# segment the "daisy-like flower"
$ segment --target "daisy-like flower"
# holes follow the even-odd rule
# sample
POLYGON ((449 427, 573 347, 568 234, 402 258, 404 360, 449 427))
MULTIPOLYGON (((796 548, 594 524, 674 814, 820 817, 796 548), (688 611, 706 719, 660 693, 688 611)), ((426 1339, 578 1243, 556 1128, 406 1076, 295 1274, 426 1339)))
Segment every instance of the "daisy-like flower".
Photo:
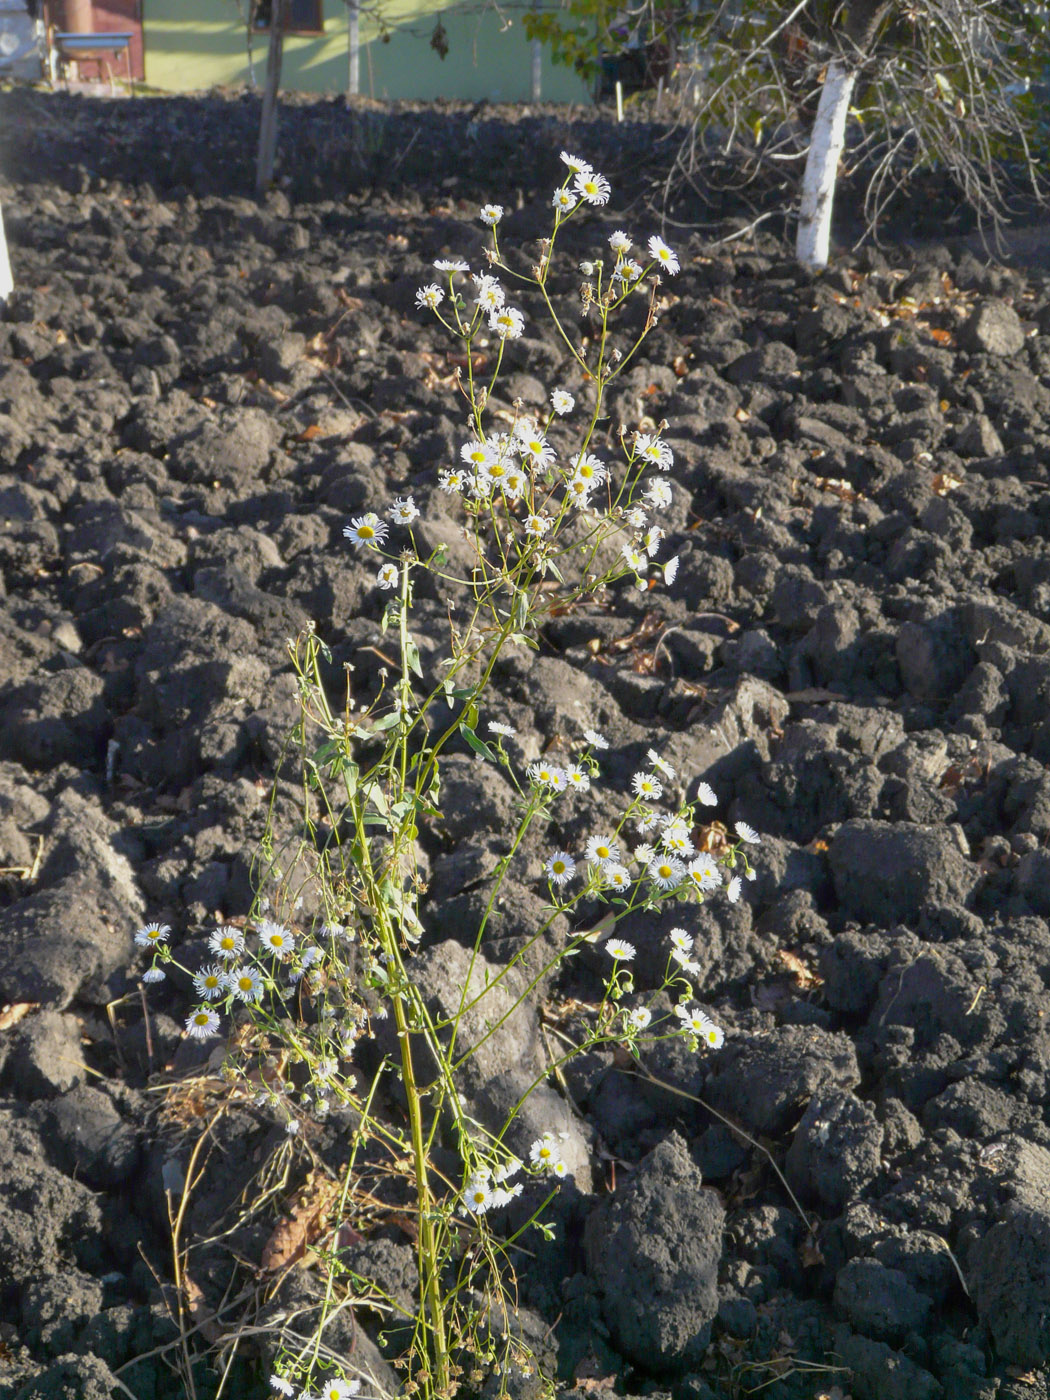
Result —
POLYGON ((576 863, 567 852, 558 850, 544 863, 544 870, 549 880, 556 885, 563 885, 571 879, 576 869, 576 863))
POLYGON ((578 200, 575 194, 567 188, 558 188, 552 194, 552 207, 562 216, 567 215, 577 206, 578 200))
POLYGON ((654 235, 648 239, 648 251, 649 255, 661 269, 671 275, 677 274, 681 268, 677 256, 662 239, 654 235))
POLYGON ((658 526, 653 526, 647 531, 644 542, 644 550, 651 560, 655 559, 664 535, 662 528, 658 526))
POLYGON ((631 240, 627 234, 621 230, 617 230, 611 234, 608 240, 610 248, 617 254, 626 254, 629 250, 631 246, 631 240))
POLYGON ((705 1023, 703 1028, 699 1033, 701 1039, 712 1049, 720 1049, 724 1043, 724 1031, 705 1017, 705 1023))
POLYGON ((524 329, 524 317, 521 311, 515 308, 504 307, 497 312, 493 312, 489 318, 489 328, 503 340, 520 338, 524 329))
POLYGON ((154 965, 144 971, 141 976, 140 981, 147 984, 152 984, 161 982, 166 979, 166 972, 159 966, 154 965))
POLYGON ((269 1379, 269 1385, 276 1392, 287 1397, 293 1396, 294 1392, 294 1386, 285 1378, 277 1374, 272 1374, 269 1379))
POLYGON ((550 1168, 550 1173, 554 1176, 560 1179, 564 1179, 568 1174, 568 1168, 566 1164, 563 1160, 559 1159, 554 1162, 550 1168))
POLYGON ((545 1171, 550 1170, 559 1159, 557 1149, 557 1142, 554 1133, 546 1132, 538 1139, 534 1141, 530 1149, 530 1161, 539 1169, 545 1171))
POLYGON ((733 876, 728 883, 726 890, 726 896, 729 902, 734 904, 739 901, 742 890, 742 882, 739 876, 733 876))
POLYGON ((507 471, 502 484, 503 495, 509 500, 516 500, 524 494, 529 480, 522 471, 514 466, 510 466, 507 471))
POLYGON ((460 448, 460 456, 473 470, 484 470, 497 459, 497 454, 489 444, 478 439, 473 439, 460 448))
POLYGON ((690 862, 687 868, 688 877, 695 887, 702 893, 718 888, 722 883, 722 875, 715 861, 708 854, 698 856, 690 862))
POLYGON ((606 953, 617 961, 632 961, 636 955, 636 950, 633 945, 621 939, 611 938, 604 944, 606 953))
POLYGON ((584 201, 593 206, 602 206, 607 203, 611 190, 608 180, 601 174, 592 170, 580 170, 576 175, 573 182, 575 190, 584 201))
POLYGON ((575 400, 572 394, 563 388, 557 388, 551 392, 550 398, 553 411, 560 416, 564 416, 571 412, 575 405, 575 400))
POLYGON ((621 548, 621 555, 624 563, 631 570, 638 574, 646 566, 647 561, 644 555, 628 544, 624 544, 621 548))
POLYGON ((706 806, 716 806, 718 803, 718 798, 711 786, 705 782, 701 782, 698 786, 697 793, 697 800, 706 806))
POLYGON ((465 273, 469 271, 469 265, 467 261, 458 258, 444 259, 434 260, 433 266, 437 270, 448 273, 465 273))
POLYGON ((396 524, 409 525, 419 518, 419 511, 411 494, 406 496, 395 498, 390 509, 390 517, 396 524))
POLYGON ((698 1036, 702 1036, 709 1021, 704 1012, 698 1007, 691 1007, 684 1003, 675 1006, 675 1013, 683 1023, 683 1028, 698 1036))
POLYGON ((203 1000, 215 1000, 222 996, 225 990, 225 971, 221 966, 214 965, 200 969, 194 976, 194 985, 197 995, 203 1000))
POLYGON ((666 849, 676 852, 688 851, 692 849, 691 831, 688 825, 678 817, 672 817, 665 822, 661 835, 661 843, 666 849))
POLYGON ((347 1381, 339 1379, 325 1381, 322 1385, 319 1394, 319 1400, 350 1400, 356 1395, 360 1388, 360 1381, 347 1381))
POLYGON ((655 859, 657 854, 652 846, 647 843, 642 843, 634 850, 634 858, 641 866, 647 866, 651 861, 655 859))
POLYGON ((522 419, 515 427, 515 437, 520 453, 530 458, 535 467, 544 469, 554 461, 555 453, 544 435, 532 421, 522 419))
POLYGON ((653 773, 643 772, 637 772, 632 776, 631 785, 636 795, 647 800, 656 800, 660 798, 663 792, 663 785, 653 773))
POLYGON ((657 478, 650 483, 645 493, 645 500, 655 508, 660 509, 665 508, 670 505, 673 499, 673 492, 669 483, 657 478))
POLYGON ((591 487, 589 483, 574 476, 567 485, 567 495, 574 508, 580 510, 586 509, 590 505, 591 487))
POLYGON ((637 434, 635 444, 636 454, 644 460, 656 466, 660 471, 669 471, 674 461, 673 451, 668 444, 657 436, 648 434, 637 434))
POLYGON ((663 569, 663 577, 665 586, 671 586, 677 576, 680 565, 680 556, 675 555, 665 565, 663 569))
POLYGON ((462 1195, 463 1204, 470 1213, 477 1214, 484 1214, 490 1207, 492 1203, 492 1195, 490 1186, 486 1178, 477 1176, 470 1180, 462 1195))
POLYGON ((496 721, 489 721, 487 726, 490 732, 499 736, 506 737, 513 737, 516 733, 516 729, 512 726, 504 722, 496 721))
POLYGON ((700 964, 689 956, 689 954, 678 948, 673 948, 671 952, 671 956, 676 963, 680 966, 685 973, 696 976, 699 976, 702 970, 700 964))
POLYGON ((533 514, 526 518, 524 526, 526 533, 535 538, 540 538, 549 531, 552 521, 543 515, 533 514))
POLYGON ((582 792, 588 791, 591 785, 590 776, 586 770, 578 765, 571 765, 565 771, 567 789, 582 792))
POLYGON ((609 862, 602 867, 602 879, 608 887, 621 891, 629 889, 631 882, 631 877, 628 870, 621 864, 617 862, 609 862))
POLYGON ((155 922, 143 926, 137 931, 134 937, 135 944, 141 947, 157 947, 168 941, 171 931, 169 926, 155 922))
POLYGON ((647 749, 647 757, 650 763, 667 778, 672 780, 676 777, 676 772, 672 765, 658 755, 654 748, 647 749))
POLYGON ((594 749, 599 751, 608 749, 609 745, 605 736, 595 729, 586 729, 583 736, 588 745, 594 749))
POLYGON ((271 920, 262 920, 257 929, 260 945, 278 957, 283 957, 294 949, 294 935, 285 927, 271 920))
POLYGON ((384 543, 389 527, 373 512, 369 512, 364 515, 353 519, 343 530, 343 535, 356 545, 374 548, 384 543))
POLYGON ((570 464, 573 469, 574 479, 585 482, 589 488, 603 483, 608 475, 608 468, 600 458, 588 452, 582 452, 573 456, 570 460, 570 464))
POLYGON ((648 873, 651 880, 661 889, 675 889, 682 881, 686 873, 684 863, 673 855, 662 854, 656 856, 648 865, 648 873))
POLYGON ((439 489, 446 494, 462 494, 468 479, 466 474, 458 469, 439 473, 439 489))
POLYGON ((640 1006, 624 1012, 625 1020, 629 1028, 636 1033, 646 1030, 652 1019, 652 1012, 646 1006, 640 1006))
POLYGON ((500 221, 503 216, 504 212, 503 206, 496 204, 490 203, 482 206, 479 215, 480 220, 488 226, 493 227, 500 221))
POLYGON ((636 281, 643 275, 644 270, 640 264, 633 259, 625 258, 615 269, 614 275, 617 280, 625 284, 630 284, 636 281))
POLYGON ((588 840, 585 850, 586 860, 601 865, 619 861, 619 850, 612 838, 605 835, 597 835, 588 840))
POLYGON ((590 172, 592 168, 590 164, 581 158, 562 150, 559 158, 568 168, 574 174, 586 172, 590 172))
POLYGON ((735 822, 734 827, 737 834, 745 843, 757 845, 761 843, 761 839, 757 832, 745 822, 735 822))
POLYGON ((244 933, 234 926, 226 925, 216 929, 209 937, 209 947, 211 951, 224 959, 229 959, 239 956, 244 948, 244 933))
POLYGON ((189 1016, 185 1024, 186 1034, 193 1039, 203 1040, 211 1037, 218 1033, 220 1022, 218 1014, 212 1008, 200 1007, 189 1016))
POLYGON ((676 927, 670 931, 669 937, 674 947, 677 949, 688 953, 692 951, 693 945, 693 939, 684 928, 676 927))
POLYGON ((397 566, 389 562, 379 568, 376 577, 376 585, 383 590, 390 590, 398 585, 400 575, 397 566))
POLYGON ((416 291, 415 303, 418 308, 436 310, 445 297, 444 291, 436 284, 427 284, 416 291))
POLYGON ((638 507, 632 507, 625 512, 624 517, 627 524, 633 529, 639 531, 643 530, 647 523, 647 517, 645 511, 638 507))
POLYGON ((258 970, 252 967, 242 967, 233 969, 224 976, 225 983, 228 990, 240 1000, 247 1002, 256 1002, 261 999, 263 991, 263 979, 258 970))
POLYGON ((483 310, 490 313, 500 309, 505 303, 505 292, 502 286, 496 278, 487 274, 473 275, 476 291, 475 302, 483 310))
POLYGON ((530 765, 527 770, 527 777, 532 781, 544 786, 550 787, 557 791, 565 790, 565 777, 564 770, 557 766, 541 761, 530 765))

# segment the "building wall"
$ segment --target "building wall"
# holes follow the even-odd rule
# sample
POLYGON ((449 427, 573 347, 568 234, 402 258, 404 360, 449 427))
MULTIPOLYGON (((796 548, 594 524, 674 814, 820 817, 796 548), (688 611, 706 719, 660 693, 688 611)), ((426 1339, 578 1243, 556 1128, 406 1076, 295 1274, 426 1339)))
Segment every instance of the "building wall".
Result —
MULTIPOLYGON (((496 11, 491 0, 464 0, 445 9, 440 0, 382 0, 381 7, 388 37, 385 41, 376 20, 364 11, 370 0, 361 0, 359 90, 362 95, 382 99, 528 101, 531 96, 532 47, 522 28, 523 0, 513 0, 496 11), (430 44, 438 19, 444 29, 449 52, 443 60, 430 44)), ((244 25, 234 0, 144 0, 145 82, 161 90, 186 91, 245 84, 249 81, 244 25)), ((286 35, 282 68, 282 88, 312 92, 346 92, 348 77, 347 11, 343 0, 325 0, 325 32, 321 35, 286 35)), ((553 66, 546 51, 542 56, 541 96, 544 101, 590 101, 590 93, 573 71, 553 66)), ((256 34, 253 39, 254 76, 261 87, 266 71, 267 34, 256 34)))

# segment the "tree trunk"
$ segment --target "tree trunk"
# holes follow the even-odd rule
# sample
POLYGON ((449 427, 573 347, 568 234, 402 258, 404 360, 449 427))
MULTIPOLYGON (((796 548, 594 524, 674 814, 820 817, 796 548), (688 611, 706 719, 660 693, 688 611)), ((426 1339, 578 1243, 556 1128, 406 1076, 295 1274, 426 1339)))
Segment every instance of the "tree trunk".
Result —
POLYGON ((258 151, 256 179, 256 195, 261 199, 272 183, 275 160, 277 133, 277 102, 283 52, 285 0, 272 0, 270 8, 270 31, 266 83, 263 99, 258 151))
POLYGON ((346 0, 347 6, 348 38, 348 83, 347 90, 348 96, 357 96, 360 92, 360 37, 359 0, 346 0))
POLYGON ((0 307, 4 304, 13 289, 13 279, 11 270, 3 221, 2 208, 0 208, 0 307))
POLYGON ((813 269, 823 268, 828 262, 833 201, 839 162, 844 145, 846 122, 858 70, 849 66, 840 58, 833 58, 828 65, 815 119, 803 179, 799 221, 795 253, 802 264, 813 269))

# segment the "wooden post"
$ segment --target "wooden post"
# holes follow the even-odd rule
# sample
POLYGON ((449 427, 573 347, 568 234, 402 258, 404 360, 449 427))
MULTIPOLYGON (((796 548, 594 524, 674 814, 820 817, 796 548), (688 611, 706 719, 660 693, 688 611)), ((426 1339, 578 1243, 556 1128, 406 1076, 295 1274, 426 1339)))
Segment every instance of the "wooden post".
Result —
POLYGON ((0 208, 0 307, 5 302, 13 289, 13 279, 10 264, 3 221, 2 208, 0 208))
POLYGON ((266 82, 262 105, 256 177, 256 196, 261 199, 272 183, 275 160, 277 135, 277 110, 283 52, 284 22, 286 0, 271 0, 270 13, 270 30, 266 82))

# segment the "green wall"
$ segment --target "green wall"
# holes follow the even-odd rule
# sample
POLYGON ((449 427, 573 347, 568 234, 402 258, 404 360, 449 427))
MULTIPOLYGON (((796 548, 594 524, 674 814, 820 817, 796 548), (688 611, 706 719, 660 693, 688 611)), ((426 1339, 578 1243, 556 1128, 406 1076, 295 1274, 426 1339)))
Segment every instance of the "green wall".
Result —
MULTIPOLYGON (((453 99, 527 102, 531 96, 531 46, 524 36, 521 7, 494 9, 491 0, 469 0, 446 7, 438 0, 381 0, 389 41, 382 41, 377 21, 362 12, 360 23, 360 93, 378 99, 453 99), (429 43, 439 16, 447 36, 448 54, 443 60, 429 43)), ((144 0, 145 84, 162 90, 187 91, 248 83, 244 27, 233 0, 144 0)), ((348 84, 347 11, 343 0, 325 0, 325 34, 285 37, 281 88, 313 92, 344 92, 348 84)), ((590 93, 571 70, 553 66, 546 51, 542 59, 542 100, 547 101, 590 101, 590 93)), ((256 77, 261 86, 266 68, 267 35, 258 33, 252 42, 256 77)))

